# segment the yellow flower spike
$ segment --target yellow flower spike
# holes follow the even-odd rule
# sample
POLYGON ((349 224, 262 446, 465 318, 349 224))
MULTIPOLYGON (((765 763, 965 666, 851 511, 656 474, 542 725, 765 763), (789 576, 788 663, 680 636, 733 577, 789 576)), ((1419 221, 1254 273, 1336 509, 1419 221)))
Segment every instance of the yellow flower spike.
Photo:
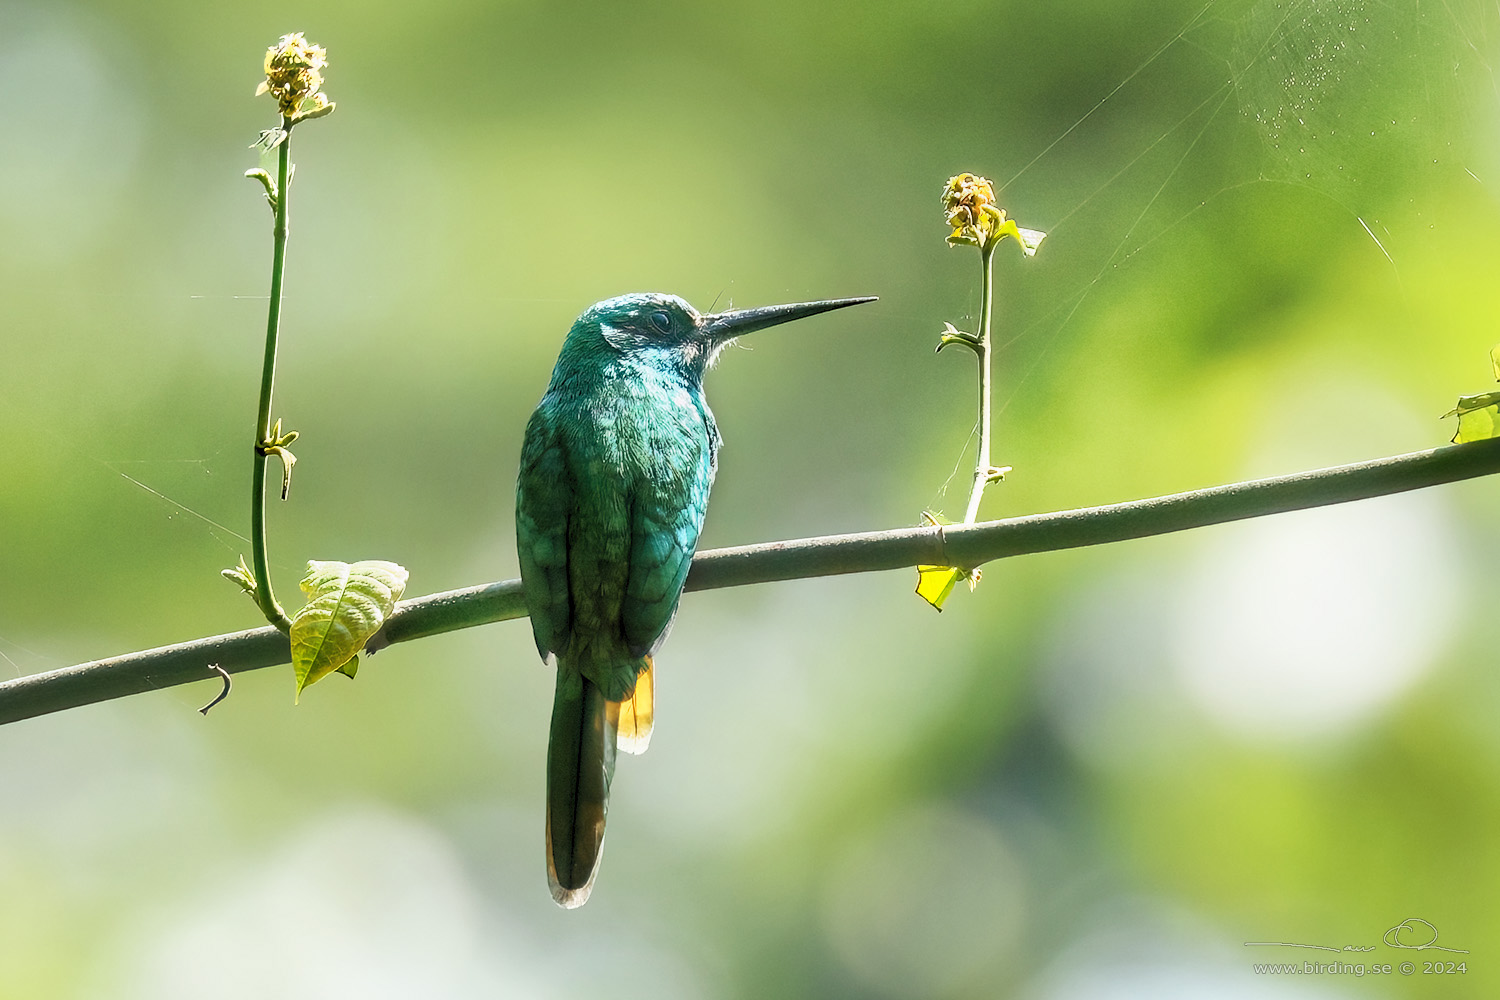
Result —
POLYGON ((970 245, 987 252, 1006 237, 1015 239, 1027 257, 1033 256, 1046 234, 1038 231, 1019 228, 997 204, 992 182, 985 178, 968 172, 951 177, 944 189, 942 199, 946 222, 954 231, 946 238, 950 245, 970 245))
POLYGON ((944 190, 942 198, 946 221, 954 230, 947 239, 950 244, 971 245, 982 248, 992 242, 995 228, 1005 217, 996 205, 993 187, 988 179, 969 173, 963 173, 950 179, 944 190))
POLYGON ((307 41, 300 31, 282 37, 278 43, 268 49, 264 62, 265 78, 256 90, 257 96, 268 92, 277 99, 283 117, 293 122, 311 117, 320 117, 330 112, 334 106, 320 91, 323 81, 322 71, 327 67, 326 49, 307 41))

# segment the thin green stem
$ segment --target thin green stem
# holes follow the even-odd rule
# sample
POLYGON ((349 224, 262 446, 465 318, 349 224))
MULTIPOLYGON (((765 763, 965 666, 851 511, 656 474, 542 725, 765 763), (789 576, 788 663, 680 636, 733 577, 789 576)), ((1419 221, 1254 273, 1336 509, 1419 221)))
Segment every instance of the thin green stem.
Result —
POLYGON ((275 598, 270 578, 266 534, 265 497, 266 468, 269 460, 268 448, 272 446, 271 413, 288 230, 290 120, 283 116, 282 129, 286 133, 278 147, 278 173, 273 234, 273 260, 266 336, 253 462, 251 512, 251 534, 256 602, 269 622, 283 632, 289 632, 291 621, 275 598))
MULTIPOLYGON (((977 566, 993 559, 1122 541, 1289 511, 1337 504, 1500 473, 1500 438, 1266 479, 1235 483, 1161 497, 975 524, 908 528, 767 543, 697 553, 685 589, 693 591, 814 577, 908 568, 918 564, 977 566)), ((289 639, 273 628, 262 627, 76 665, 0 683, 0 724, 206 678, 208 663, 234 673, 290 662, 289 639)), ((401 601, 382 633, 389 642, 401 642, 527 615, 521 581, 509 580, 401 601)))
POLYGON ((985 487, 993 475, 991 459, 991 332, 993 291, 992 260, 994 248, 993 244, 980 248, 981 264, 981 304, 975 351, 978 361, 979 421, 979 443, 973 482, 963 523, 970 524, 975 523, 985 487))

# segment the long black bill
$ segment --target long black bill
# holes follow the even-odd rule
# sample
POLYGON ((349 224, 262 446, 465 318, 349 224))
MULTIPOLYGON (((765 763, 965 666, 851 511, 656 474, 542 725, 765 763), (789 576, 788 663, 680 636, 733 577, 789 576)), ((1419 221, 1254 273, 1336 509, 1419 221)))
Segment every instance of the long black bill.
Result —
POLYGON ((877 297, 870 296, 767 306, 702 316, 703 328, 715 342, 721 342, 765 328, 841 308, 876 301, 877 297))

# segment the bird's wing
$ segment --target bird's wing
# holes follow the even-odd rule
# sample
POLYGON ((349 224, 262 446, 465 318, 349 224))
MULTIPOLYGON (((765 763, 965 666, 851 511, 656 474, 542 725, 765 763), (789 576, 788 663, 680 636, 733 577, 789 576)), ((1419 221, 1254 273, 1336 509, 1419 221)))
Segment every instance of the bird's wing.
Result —
POLYGON ((545 399, 529 420, 518 474, 516 508, 517 545, 524 591, 537 648, 544 660, 565 648, 572 615, 568 581, 567 525, 573 505, 573 486, 567 470, 566 445, 545 399))
POLYGON ((714 475, 716 432, 711 419, 691 411, 680 414, 674 433, 661 436, 653 448, 650 474, 637 484, 631 503, 632 537, 626 592, 621 610, 622 634, 632 654, 643 657, 654 653, 664 639, 677 610, 678 601, 695 551, 714 475))

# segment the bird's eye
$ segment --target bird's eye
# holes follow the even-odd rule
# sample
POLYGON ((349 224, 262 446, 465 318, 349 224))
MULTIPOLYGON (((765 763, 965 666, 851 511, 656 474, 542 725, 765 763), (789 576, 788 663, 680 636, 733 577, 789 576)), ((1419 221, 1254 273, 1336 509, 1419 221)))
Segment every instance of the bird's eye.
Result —
POLYGON ((671 328, 671 320, 669 314, 661 310, 650 313, 649 319, 652 325, 660 332, 664 334, 669 333, 671 328))

